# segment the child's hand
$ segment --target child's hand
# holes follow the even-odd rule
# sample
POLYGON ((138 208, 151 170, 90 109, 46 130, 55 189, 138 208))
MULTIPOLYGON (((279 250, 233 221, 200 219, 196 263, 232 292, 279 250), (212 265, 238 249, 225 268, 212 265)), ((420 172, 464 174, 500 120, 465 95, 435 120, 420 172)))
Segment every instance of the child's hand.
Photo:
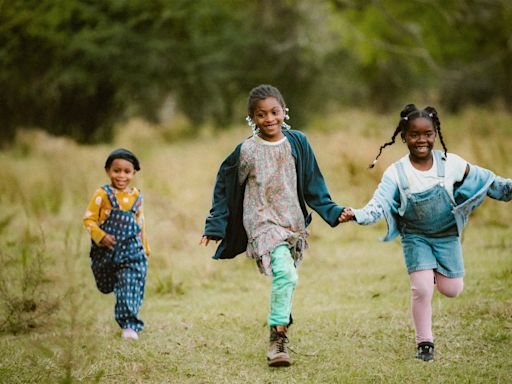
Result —
POLYGON ((208 246, 210 240, 214 240, 217 244, 217 242, 222 239, 221 238, 214 236, 202 236, 202 237, 199 244, 200 245, 208 246))
POLYGON ((351 208, 345 207, 339 218, 339 222, 344 223, 355 219, 355 216, 351 208))
POLYGON ((107 249, 112 249, 116 242, 115 236, 108 234, 103 237, 104 238, 100 241, 100 245, 109 248, 107 249))

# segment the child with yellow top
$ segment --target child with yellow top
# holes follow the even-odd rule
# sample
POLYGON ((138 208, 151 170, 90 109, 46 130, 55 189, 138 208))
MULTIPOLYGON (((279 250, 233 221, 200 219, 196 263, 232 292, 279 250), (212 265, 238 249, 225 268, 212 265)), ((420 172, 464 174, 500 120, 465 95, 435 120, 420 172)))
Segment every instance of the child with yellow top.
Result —
POLYGON ((139 318, 138 313, 143 300, 147 268, 147 258, 151 252, 145 234, 144 215, 142 207, 142 193, 134 187, 129 187, 131 180, 140 167, 139 161, 133 153, 125 149, 116 149, 108 157, 105 164, 105 170, 112 183, 104 185, 95 192, 88 205, 83 221, 91 237, 91 266, 97 287, 101 292, 107 294, 112 292, 116 295, 115 318, 122 330, 122 338, 134 340, 138 339, 138 334, 144 327, 143 321, 139 318))

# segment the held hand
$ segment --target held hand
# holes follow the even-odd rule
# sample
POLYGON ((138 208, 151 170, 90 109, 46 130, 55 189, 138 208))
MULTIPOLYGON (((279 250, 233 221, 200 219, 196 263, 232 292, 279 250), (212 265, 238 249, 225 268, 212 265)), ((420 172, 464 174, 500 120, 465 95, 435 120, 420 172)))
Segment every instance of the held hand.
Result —
POLYGON ((215 236, 202 236, 202 237, 199 244, 200 245, 208 246, 210 240, 214 240, 216 243, 221 239, 215 236))
POLYGON ((350 208, 346 207, 341 214, 339 218, 339 222, 344 223, 355 219, 355 216, 353 212, 350 208))
POLYGON ((116 242, 115 236, 108 234, 100 241, 100 245, 109 248, 107 249, 112 249, 116 242))

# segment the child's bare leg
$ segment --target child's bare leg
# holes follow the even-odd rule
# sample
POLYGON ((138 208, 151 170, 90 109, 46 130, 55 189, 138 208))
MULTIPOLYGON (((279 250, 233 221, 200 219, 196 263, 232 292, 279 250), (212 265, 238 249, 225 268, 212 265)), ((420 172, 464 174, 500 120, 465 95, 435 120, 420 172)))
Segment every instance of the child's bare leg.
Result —
POLYGON ((448 297, 455 297, 459 295, 463 290, 463 277, 457 278, 450 278, 436 272, 435 274, 436 278, 437 288, 440 293, 448 297))

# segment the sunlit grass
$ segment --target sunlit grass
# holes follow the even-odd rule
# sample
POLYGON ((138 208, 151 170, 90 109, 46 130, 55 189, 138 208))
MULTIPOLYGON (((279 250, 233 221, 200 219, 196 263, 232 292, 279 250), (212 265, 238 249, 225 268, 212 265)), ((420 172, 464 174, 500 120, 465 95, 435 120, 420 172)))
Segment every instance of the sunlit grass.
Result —
MULTIPOLYGON (((295 364, 290 369, 268 370, 265 360, 268 332, 265 324, 271 280, 260 275, 254 264, 243 256, 227 261, 211 261, 214 249, 197 246, 210 205, 213 184, 220 161, 250 132, 241 126, 216 134, 206 129, 196 138, 177 139, 171 128, 134 121, 127 127, 132 136, 119 135, 113 145, 79 146, 68 140, 53 138, 39 132, 22 132, 13 148, 0 154, 0 247, 2 265, 0 276, 5 287, 0 310, 0 382, 17 383, 97 382, 114 383, 260 383, 445 382, 506 383, 512 373, 512 273, 510 223, 512 216, 511 205, 488 200, 473 214, 463 240, 466 268, 465 291, 458 299, 434 298, 434 326, 437 360, 429 365, 414 360, 414 336, 410 318, 408 282, 398 241, 386 244, 377 241, 386 228, 384 223, 365 228, 350 224, 331 230, 316 214, 311 229, 311 246, 299 271, 299 281, 293 310, 296 323, 289 331, 295 364), (97 187, 108 181, 102 168, 106 157, 114 146, 127 146, 141 158, 142 171, 133 182, 144 192, 147 229, 152 248, 145 301, 141 313, 147 327, 138 343, 123 343, 113 317, 114 296, 101 294, 95 288, 88 260, 89 239, 80 222, 88 200, 97 187), (6 303, 15 305, 10 318, 6 303), (24 308, 17 300, 26 300, 24 308)), ((385 168, 406 152, 401 141, 386 149, 375 170, 367 169, 383 142, 388 141, 396 123, 395 119, 357 111, 348 111, 312 123, 307 132, 335 202, 360 207, 371 197, 385 168)), ((511 178, 512 115, 472 109, 441 121, 449 151, 511 178)))

